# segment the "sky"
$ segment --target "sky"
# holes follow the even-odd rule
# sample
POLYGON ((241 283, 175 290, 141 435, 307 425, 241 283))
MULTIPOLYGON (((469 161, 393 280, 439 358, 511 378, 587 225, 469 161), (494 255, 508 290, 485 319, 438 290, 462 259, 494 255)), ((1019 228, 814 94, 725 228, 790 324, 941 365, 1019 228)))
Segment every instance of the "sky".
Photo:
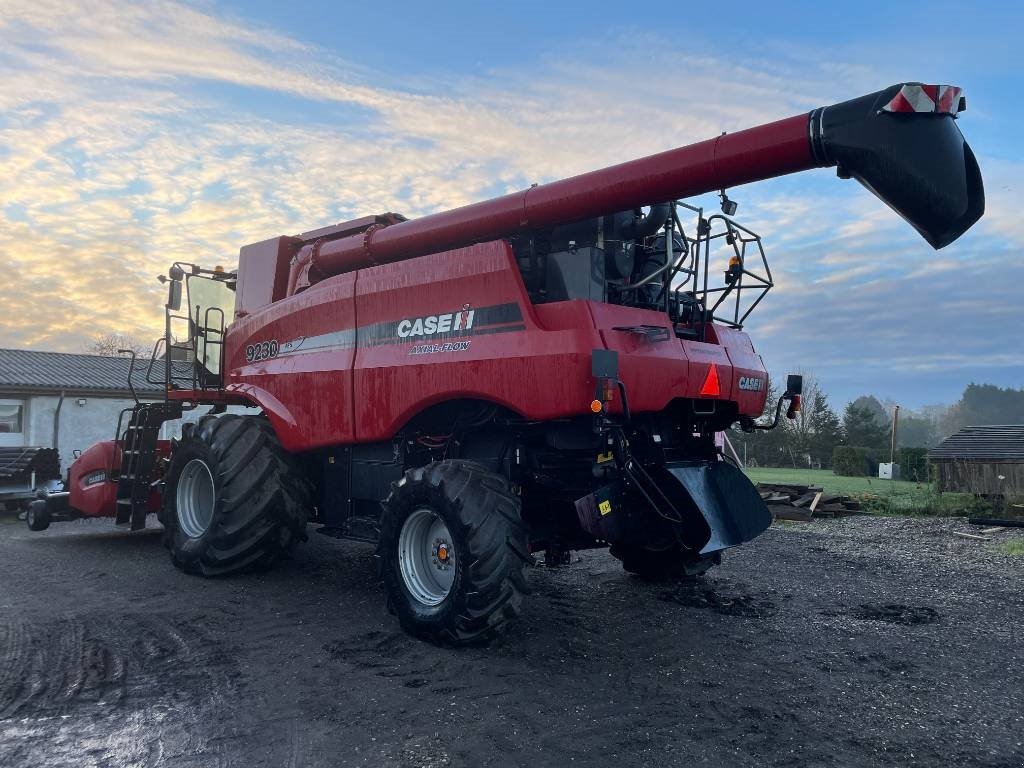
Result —
MULTIPOLYGON (((240 245, 386 210, 419 216, 799 113, 909 80, 960 85, 969 105, 959 124, 979 159, 986 186, 987 216, 957 242, 937 252, 858 184, 819 170, 729 190, 740 222, 760 232, 776 284, 746 326, 771 373, 813 372, 837 407, 865 392, 911 407, 954 401, 970 381, 1024 387, 1024 209, 1020 29, 1024 27, 1024 5, 1010 3, 859 2, 844 12, 819 2, 629 5, 522 0, 516 3, 168 2, 0 0, 0 346, 80 352, 97 333, 122 332, 153 340, 162 330, 163 290, 155 278, 177 260, 234 267, 240 245)), ((715 209, 714 196, 692 201, 715 209)))

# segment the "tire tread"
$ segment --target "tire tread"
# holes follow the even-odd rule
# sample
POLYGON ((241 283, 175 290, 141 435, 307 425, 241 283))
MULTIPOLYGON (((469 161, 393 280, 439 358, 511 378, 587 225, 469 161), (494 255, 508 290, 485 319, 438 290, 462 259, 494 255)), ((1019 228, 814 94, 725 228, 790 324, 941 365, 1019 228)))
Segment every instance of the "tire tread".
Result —
MULTIPOLYGON (((283 448, 265 417, 225 414, 204 416, 192 429, 183 432, 183 440, 203 443, 217 462, 218 498, 221 511, 200 550, 184 549, 178 535, 173 493, 166 492, 160 514, 164 529, 163 539, 176 566, 187 572, 205 576, 219 576, 256 568, 266 568, 291 552, 297 542, 305 539, 305 529, 313 495, 310 483, 283 448)), ((175 453, 167 477, 176 479, 182 468, 175 460, 175 453)))
MULTIPOLYGON (((518 616, 523 597, 528 591, 524 570, 534 562, 528 551, 527 530, 519 514, 520 502, 504 479, 472 461, 447 460, 408 470, 402 481, 396 483, 384 503, 379 550, 383 569, 389 568, 394 557, 388 548, 394 548, 401 523, 417 503, 448 504, 463 530, 468 553, 467 562, 462 571, 464 598, 460 609, 449 617, 442 626, 424 626, 398 612, 404 629, 412 634, 432 642, 450 645, 472 645, 490 640, 518 616)), ((395 598, 389 594, 389 601, 393 606, 395 598)))

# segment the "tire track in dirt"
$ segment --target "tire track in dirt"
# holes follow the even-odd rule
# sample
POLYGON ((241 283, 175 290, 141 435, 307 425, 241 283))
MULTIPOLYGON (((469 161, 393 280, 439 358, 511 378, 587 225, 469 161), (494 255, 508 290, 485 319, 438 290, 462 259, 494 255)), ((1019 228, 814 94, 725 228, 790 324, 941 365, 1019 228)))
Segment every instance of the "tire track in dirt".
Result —
POLYGON ((84 622, 72 620, 60 620, 49 624, 35 625, 15 620, 5 625, 6 635, 0 646, 0 664, 8 671, 0 686, 0 720, 33 714, 56 715, 62 714, 83 703, 116 707, 124 696, 126 681, 126 660, 123 654, 84 622))
POLYGON ((58 756, 65 759, 61 764, 148 766, 166 764, 227 765, 226 753, 213 741, 218 733, 203 731, 204 713, 220 710, 232 699, 234 670, 230 658, 204 628, 205 616, 184 620, 154 615, 94 614, 37 622, 9 619, 0 623, 0 741, 12 746, 11 764, 52 764, 58 756))

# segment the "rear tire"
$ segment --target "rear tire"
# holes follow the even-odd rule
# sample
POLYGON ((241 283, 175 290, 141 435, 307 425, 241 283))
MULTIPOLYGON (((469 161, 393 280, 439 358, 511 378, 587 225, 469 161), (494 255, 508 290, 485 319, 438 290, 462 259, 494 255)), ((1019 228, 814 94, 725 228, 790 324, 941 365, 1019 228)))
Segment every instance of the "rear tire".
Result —
POLYGON ((636 546, 614 546, 610 548, 611 555, 622 562, 624 570, 648 581, 660 581, 677 580, 702 575, 721 562, 721 553, 717 552, 702 556, 691 551, 676 547, 663 550, 652 550, 636 546))
POLYGON ((427 641, 452 645, 467 645, 488 642, 519 614, 522 596, 528 591, 524 569, 534 561, 529 553, 526 529, 521 519, 519 498, 512 493, 507 480, 474 463, 463 461, 441 461, 407 471, 384 502, 379 547, 383 580, 389 605, 405 631, 427 641))
POLYGON ((307 539, 305 531, 312 494, 308 480, 281 445, 266 418, 228 414, 204 416, 197 424, 184 427, 182 442, 174 450, 166 478, 160 515, 164 527, 163 540, 175 565, 186 572, 209 577, 268 567, 291 552, 298 541, 307 539))

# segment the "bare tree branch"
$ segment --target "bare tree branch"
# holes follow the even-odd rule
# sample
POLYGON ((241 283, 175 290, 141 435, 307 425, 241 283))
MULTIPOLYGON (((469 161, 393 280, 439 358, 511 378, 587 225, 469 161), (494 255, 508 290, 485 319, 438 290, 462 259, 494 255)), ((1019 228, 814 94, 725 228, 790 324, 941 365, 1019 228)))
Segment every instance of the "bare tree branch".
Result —
POLYGON ((123 349, 133 350, 138 358, 147 357, 150 351, 147 345, 132 335, 119 333, 108 333, 102 335, 98 335, 89 343, 85 346, 83 351, 88 354, 112 357, 119 356, 118 350, 123 349))

